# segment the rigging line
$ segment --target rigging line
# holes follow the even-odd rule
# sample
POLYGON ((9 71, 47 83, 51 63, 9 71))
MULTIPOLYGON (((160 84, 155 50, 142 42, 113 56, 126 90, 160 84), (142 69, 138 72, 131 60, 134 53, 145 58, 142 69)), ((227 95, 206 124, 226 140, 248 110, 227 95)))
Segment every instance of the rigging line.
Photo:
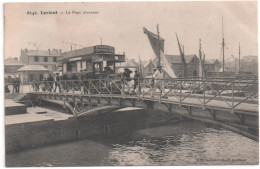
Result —
POLYGON ((226 48, 229 53, 231 57, 233 57, 234 60, 234 55, 232 54, 231 53, 228 48, 227 46, 226 48))

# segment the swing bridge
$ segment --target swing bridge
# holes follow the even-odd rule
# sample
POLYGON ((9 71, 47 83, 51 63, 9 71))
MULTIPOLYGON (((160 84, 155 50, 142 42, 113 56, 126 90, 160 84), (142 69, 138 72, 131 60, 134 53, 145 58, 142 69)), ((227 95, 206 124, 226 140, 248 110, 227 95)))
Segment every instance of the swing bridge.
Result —
POLYGON ((227 78, 183 79, 179 78, 173 79, 157 79, 154 81, 150 78, 136 78, 126 79, 118 77, 119 78, 88 79, 90 80, 61 80, 57 82, 42 81, 38 82, 31 82, 29 95, 33 102, 37 102, 43 100, 50 100, 63 101, 64 106, 68 108, 76 117, 85 116, 97 111, 104 111, 108 112, 125 107, 137 107, 144 108, 146 112, 153 110, 164 111, 171 115, 177 115, 181 117, 187 117, 198 120, 214 123, 218 123, 227 124, 234 127, 240 131, 243 130, 249 133, 252 131, 258 131, 258 79, 241 79, 227 78), (134 91, 134 83, 137 84, 134 91), (56 91, 54 91, 56 85, 56 91))

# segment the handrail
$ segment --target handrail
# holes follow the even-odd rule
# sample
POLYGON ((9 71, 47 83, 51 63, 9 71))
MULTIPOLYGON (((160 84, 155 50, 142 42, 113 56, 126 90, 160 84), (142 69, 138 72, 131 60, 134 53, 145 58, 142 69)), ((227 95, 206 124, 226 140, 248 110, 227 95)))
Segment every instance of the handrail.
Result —
POLYGON ((32 91, 44 93, 44 92, 53 93, 55 88, 60 88, 55 92, 70 93, 77 93, 91 95, 99 95, 103 94, 111 96, 114 95, 119 95, 124 98, 131 95, 136 95, 140 100, 151 95, 154 100, 158 99, 158 102, 163 102, 168 96, 178 100, 179 104, 183 104, 188 98, 195 98, 204 108, 209 105, 215 100, 221 100, 233 112, 243 103, 249 103, 258 104, 258 80, 252 79, 243 81, 234 79, 225 80, 221 79, 220 80, 214 79, 181 79, 177 78, 173 79, 157 78, 118 78, 106 78, 82 80, 60 80, 55 82, 53 81, 43 81, 37 82, 35 81, 30 84, 32 91))

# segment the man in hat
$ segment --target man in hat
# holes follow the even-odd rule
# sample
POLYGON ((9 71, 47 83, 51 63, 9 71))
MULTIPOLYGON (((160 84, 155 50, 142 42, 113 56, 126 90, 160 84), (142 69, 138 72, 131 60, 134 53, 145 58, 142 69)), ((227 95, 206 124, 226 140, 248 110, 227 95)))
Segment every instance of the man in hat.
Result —
POLYGON ((130 84, 129 84, 131 80, 130 75, 132 72, 132 71, 127 68, 125 68, 123 73, 122 76, 125 80, 125 84, 127 88, 126 92, 127 91, 130 89, 130 84))
POLYGON ((155 78, 154 83, 154 84, 151 94, 151 96, 154 97, 154 93, 157 88, 161 89, 162 95, 162 96, 167 97, 163 95, 165 95, 164 84, 163 80, 164 76, 163 75, 162 68, 161 66, 157 66, 157 70, 153 75, 154 80, 155 78))

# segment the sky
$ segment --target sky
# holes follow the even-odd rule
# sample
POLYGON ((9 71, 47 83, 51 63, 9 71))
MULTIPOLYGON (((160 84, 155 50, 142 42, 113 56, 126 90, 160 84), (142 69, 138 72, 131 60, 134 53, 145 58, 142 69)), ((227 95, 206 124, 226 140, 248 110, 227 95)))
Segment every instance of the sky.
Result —
MULTIPOLYGON (((112 2, 106 3, 102 2, 68 3, 7 3, 4 7, 5 22, 4 29, 4 57, 20 57, 21 48, 46 50, 55 48, 60 49, 64 52, 70 50, 70 43, 79 44, 86 47, 101 44, 101 36, 103 45, 109 45, 115 47, 115 51, 121 55, 124 51, 128 59, 138 59, 140 54, 141 60, 147 60, 155 58, 154 54, 147 37, 143 32, 143 26, 156 34, 156 25, 159 24, 160 36, 165 39, 164 50, 165 54, 179 54, 178 46, 175 33, 177 33, 181 44, 184 45, 185 54, 198 54, 199 46, 199 40, 201 37, 202 47, 207 59, 221 59, 222 25, 222 15, 224 26, 224 36, 227 43, 226 56, 227 60, 233 56, 238 59, 238 47, 240 42, 241 50, 241 56, 258 54, 257 33, 258 29, 257 24, 257 3, 253 1, 247 2, 219 2, 112 2), (40 11, 58 11, 58 15, 41 15, 40 11), (82 11, 97 11, 99 14, 82 14, 82 11), (65 14, 67 11, 81 11, 81 14, 65 14), (27 15, 28 11, 32 12, 37 11, 39 15, 27 15)), ((82 47, 76 46, 77 50, 82 47)))

